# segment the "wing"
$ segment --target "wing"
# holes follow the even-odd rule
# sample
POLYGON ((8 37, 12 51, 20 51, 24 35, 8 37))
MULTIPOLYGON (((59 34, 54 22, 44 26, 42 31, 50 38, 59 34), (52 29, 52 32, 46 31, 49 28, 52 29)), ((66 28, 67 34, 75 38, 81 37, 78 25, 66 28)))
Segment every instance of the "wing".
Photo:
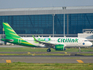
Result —
POLYGON ((56 44, 46 42, 38 41, 32 34, 32 36, 34 39, 34 41, 39 42, 41 44, 45 44, 45 46, 53 48, 55 45, 56 44))

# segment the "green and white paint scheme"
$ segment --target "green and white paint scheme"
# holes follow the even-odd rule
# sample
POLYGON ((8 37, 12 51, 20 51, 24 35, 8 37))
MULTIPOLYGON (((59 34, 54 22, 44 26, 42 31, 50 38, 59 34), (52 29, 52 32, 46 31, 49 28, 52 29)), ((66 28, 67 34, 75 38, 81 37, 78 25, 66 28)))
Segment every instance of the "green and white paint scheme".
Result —
POLYGON ((3 26, 5 33, 6 38, 0 40, 15 44, 20 45, 31 47, 36 47, 49 48, 47 51, 50 52, 51 51, 50 48, 54 48, 56 50, 62 50, 60 51, 65 50, 65 48, 70 47, 88 47, 92 45, 92 43, 87 40, 87 39, 75 37, 33 37, 35 36, 31 37, 21 37, 16 34, 16 33, 8 23, 3 23, 3 26))

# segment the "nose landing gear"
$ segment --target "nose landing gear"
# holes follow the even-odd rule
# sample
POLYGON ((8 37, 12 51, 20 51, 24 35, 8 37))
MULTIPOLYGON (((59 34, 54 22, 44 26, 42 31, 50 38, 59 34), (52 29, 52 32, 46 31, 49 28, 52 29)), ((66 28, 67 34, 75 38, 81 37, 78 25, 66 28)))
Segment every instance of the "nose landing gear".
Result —
POLYGON ((79 46, 79 52, 81 52, 81 48, 79 46))

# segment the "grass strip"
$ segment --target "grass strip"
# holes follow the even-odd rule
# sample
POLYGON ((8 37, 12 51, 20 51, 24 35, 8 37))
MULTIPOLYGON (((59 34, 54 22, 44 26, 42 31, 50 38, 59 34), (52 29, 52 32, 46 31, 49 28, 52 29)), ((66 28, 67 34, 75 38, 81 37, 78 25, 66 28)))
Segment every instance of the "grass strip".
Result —
MULTIPOLYGON (((0 52, 47 52, 47 48, 38 48, 24 47, 0 47, 0 52)), ((51 49, 51 52, 79 52, 79 49, 77 48, 66 48, 66 50, 64 51, 56 51, 55 49, 51 49)), ((91 48, 81 48, 81 52, 93 52, 93 47, 91 48)))
POLYGON ((56 54, 52 53, 53 54, 49 53, 48 54, 46 53, 42 54, 44 53, 40 54, 34 54, 36 53, 32 54, 31 53, 29 54, 16 54, 6 53, 8 54, 4 53, 0 53, 0 55, 30 55, 35 56, 40 55, 44 56, 47 55, 45 56, 49 55, 53 56, 53 55, 57 56, 56 55, 64 56, 68 55, 69 56, 78 56, 76 55, 80 56, 78 55, 83 56, 93 56, 93 54, 92 53, 88 53, 88 54, 85 53, 81 54, 83 53, 77 54, 72 54, 74 55, 67 53, 69 54, 58 54, 60 53, 56 54))
POLYGON ((1 69, 6 70, 93 70, 93 63, 80 63, 82 64, 78 63, 27 63, 18 62, 14 63, 0 63, 0 70, 3 70, 1 69))

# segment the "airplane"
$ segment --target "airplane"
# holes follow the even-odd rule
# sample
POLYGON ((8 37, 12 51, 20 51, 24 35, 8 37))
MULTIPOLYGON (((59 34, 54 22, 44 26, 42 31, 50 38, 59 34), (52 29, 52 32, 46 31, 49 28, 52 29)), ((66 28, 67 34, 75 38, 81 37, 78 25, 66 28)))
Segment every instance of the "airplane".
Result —
POLYGON ((56 49, 54 50, 62 51, 66 50, 67 47, 88 47, 92 46, 92 43, 86 39, 82 38, 74 37, 34 37, 34 35, 31 37, 21 37, 17 35, 17 34, 8 23, 3 22, 3 26, 5 33, 6 38, 2 38, 1 40, 7 42, 15 44, 20 45, 31 47, 48 48, 47 51, 47 52, 51 52, 51 48, 56 49))

